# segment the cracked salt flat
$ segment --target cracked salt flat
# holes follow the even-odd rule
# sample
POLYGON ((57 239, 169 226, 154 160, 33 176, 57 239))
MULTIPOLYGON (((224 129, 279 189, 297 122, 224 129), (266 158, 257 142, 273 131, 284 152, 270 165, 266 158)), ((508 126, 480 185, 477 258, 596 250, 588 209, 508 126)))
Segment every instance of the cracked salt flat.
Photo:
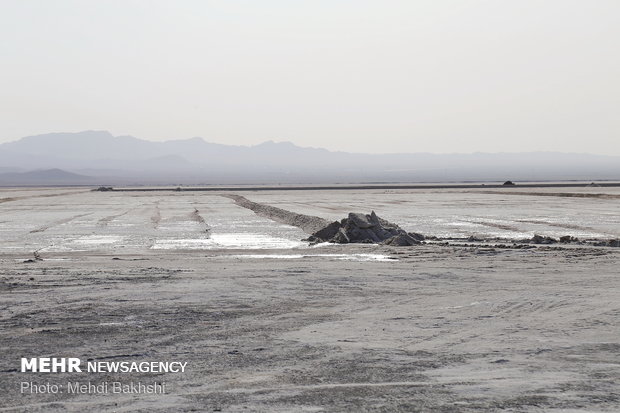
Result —
MULTIPOLYGON (((529 196, 511 196, 507 194, 468 190, 404 190, 386 191, 381 189, 352 191, 324 191, 318 200, 314 191, 291 191, 286 194, 276 191, 257 192, 247 196, 251 201, 263 203, 303 214, 319 216, 331 220, 340 220, 350 212, 360 212, 369 213, 372 209, 382 218, 398 224, 405 230, 442 237, 466 237, 471 235, 506 238, 526 238, 537 234, 557 238, 566 234, 584 238, 614 238, 620 236, 620 217, 617 199, 543 196, 537 196, 536 191, 543 195, 555 192, 602 193, 616 195, 620 194, 620 188, 589 188, 585 187, 558 190, 553 188, 532 190, 529 196)), ((504 189, 508 193, 520 189, 504 189)))
MULTIPOLYGON (((121 253, 141 253, 147 250, 279 249, 314 248, 301 240, 309 236, 299 229, 257 216, 251 211, 237 206, 229 199, 218 194, 153 192, 141 194, 121 193, 106 194, 86 192, 56 197, 51 204, 47 198, 21 199, 0 204, 0 253, 65 252, 94 251, 121 253)), ((336 191, 321 193, 318 200, 316 191, 257 192, 247 196, 251 200, 327 219, 341 219, 350 211, 375 211, 382 217, 398 224, 406 230, 442 237, 467 237, 471 235, 506 238, 528 238, 536 234, 555 237, 570 235, 580 238, 596 238, 607 239, 620 237, 620 216, 617 211, 618 199, 560 198, 545 196, 511 196, 469 192, 415 191, 392 193, 372 189, 368 191, 336 191)), ((617 194, 620 190, 609 187, 606 192, 617 194)), ((34 195, 45 192, 31 191, 34 195)))

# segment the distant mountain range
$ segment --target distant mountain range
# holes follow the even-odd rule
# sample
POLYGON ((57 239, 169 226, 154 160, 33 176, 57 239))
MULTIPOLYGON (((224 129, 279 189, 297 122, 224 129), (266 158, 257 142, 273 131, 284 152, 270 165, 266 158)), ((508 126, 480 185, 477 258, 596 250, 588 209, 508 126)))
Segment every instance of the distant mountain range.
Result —
POLYGON ((325 149, 299 147, 289 142, 267 142, 254 146, 237 146, 209 143, 200 138, 155 142, 128 136, 112 136, 108 131, 85 131, 77 133, 56 133, 25 137, 16 141, 0 144, 0 185, 113 185, 154 184, 171 185, 190 184, 324 183, 413 182, 515 181, 566 180, 620 180, 620 157, 556 152, 446 154, 415 153, 411 154, 366 154, 351 152, 332 152, 325 149))
POLYGON ((45 170, 36 170, 25 172, 16 172, 0 173, 0 185, 4 186, 38 185, 85 185, 94 184, 98 181, 96 178, 73 173, 58 169, 49 169, 45 170))

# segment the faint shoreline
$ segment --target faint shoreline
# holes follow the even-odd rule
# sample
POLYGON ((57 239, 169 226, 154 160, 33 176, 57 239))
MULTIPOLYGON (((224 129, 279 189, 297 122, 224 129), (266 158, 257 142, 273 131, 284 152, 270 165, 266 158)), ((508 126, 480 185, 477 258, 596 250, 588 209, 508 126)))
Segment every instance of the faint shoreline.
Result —
MULTIPOLYGON (((237 186, 192 186, 188 187, 174 186, 152 187, 126 187, 114 188, 113 191, 125 192, 140 191, 275 191, 310 190, 318 191, 325 190, 378 190, 417 189, 490 189, 501 188, 506 189, 529 188, 575 188, 620 187, 620 182, 597 182, 595 186, 591 186, 591 183, 582 182, 578 183, 526 183, 513 185, 493 184, 383 184, 336 185, 259 185, 245 186, 241 185, 237 186)), ((581 196, 581 194, 570 194, 569 196, 581 196)), ((583 194, 586 195, 595 195, 593 194, 583 194)))

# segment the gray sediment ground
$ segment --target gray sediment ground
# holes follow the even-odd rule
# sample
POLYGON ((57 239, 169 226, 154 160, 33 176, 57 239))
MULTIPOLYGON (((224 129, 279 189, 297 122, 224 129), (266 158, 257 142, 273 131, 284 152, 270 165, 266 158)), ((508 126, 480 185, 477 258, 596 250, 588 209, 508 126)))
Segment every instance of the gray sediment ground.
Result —
POLYGON ((620 373, 618 249, 606 248, 580 248, 517 250, 446 247, 434 245, 394 248, 352 244, 306 250, 190 253, 179 252, 126 255, 88 254, 47 254, 42 261, 26 264, 6 256, 2 257, 2 309, 0 347, 6 350, 0 362, 1 411, 226 411, 326 411, 474 412, 481 411, 617 411, 620 406, 620 373), (36 374, 19 372, 19 358, 26 356, 67 356, 106 361, 187 361, 187 370, 184 374, 97 373, 36 374), (79 381, 96 383, 112 381, 166 382, 167 395, 19 394, 20 381, 63 383, 79 381), (390 260, 344 260, 336 255, 383 254, 390 260), (292 259, 277 258, 291 253, 292 259))
POLYGON ((463 196, 461 203, 473 205, 453 219, 452 194, 334 194, 318 203, 309 191, 284 197, 267 193, 237 200, 243 208, 216 193, 208 196, 179 193, 68 193, 50 198, 54 190, 8 193, 2 205, 0 265, 0 412, 112 411, 165 412, 213 411, 232 412, 548 412, 616 412, 620 410, 620 276, 620 248, 576 242, 543 244, 566 230, 616 238, 619 232, 616 199, 569 197, 559 207, 553 198, 510 197, 499 205, 515 214, 503 222, 491 216, 492 194, 463 196), (389 221, 411 226, 403 210, 413 211, 420 203, 451 231, 465 223, 468 230, 409 247, 357 244, 307 246, 298 242, 294 248, 263 248, 274 239, 292 242, 351 211, 386 211, 389 221), (78 373, 42 374, 20 372, 20 357, 75 357, 91 361, 188 362, 185 373, 78 373), (70 382, 166 383, 166 394, 21 394, 20 383, 65 385, 70 382), (517 243, 488 235, 470 236, 470 229, 525 234, 523 228, 544 229, 539 244, 517 243), (224 240, 250 238, 255 248, 224 244, 224 240), (557 222, 558 207, 564 215, 581 218, 557 222), (537 201, 536 214, 525 208, 537 201), (272 219, 298 228, 273 224, 272 219))

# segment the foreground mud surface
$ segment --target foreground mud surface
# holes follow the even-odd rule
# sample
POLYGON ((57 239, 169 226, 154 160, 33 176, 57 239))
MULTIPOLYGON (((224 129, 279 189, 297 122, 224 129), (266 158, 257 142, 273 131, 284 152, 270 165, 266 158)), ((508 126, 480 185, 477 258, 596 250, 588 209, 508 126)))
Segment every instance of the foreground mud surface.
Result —
POLYGON ((338 191, 246 191, 244 200, 232 193, 167 191, 104 193, 66 188, 0 189, 0 411, 29 412, 67 411, 154 412, 205 411, 242 412, 496 412, 620 412, 620 248, 582 244, 525 245, 510 239, 572 236, 584 241, 619 239, 618 188, 581 188, 562 189, 505 188, 498 192, 467 189, 385 189, 338 191), (373 211, 408 230, 443 238, 407 248, 362 244, 312 246, 302 241, 314 227, 345 217, 348 213, 373 211), (75 357, 85 362, 187 362, 183 373, 132 372, 21 373, 21 357, 75 357), (68 392, 67 383, 167 384, 164 394, 68 392), (59 393, 21 391, 22 384, 63 386, 59 393))
POLYGON ((133 254, 78 252, 45 253, 43 259, 25 263, 22 255, 3 254, 0 260, 0 349, 0 411, 167 411, 280 412, 303 411, 465 412, 472 411, 618 411, 620 407, 620 278, 618 274, 620 251, 616 248, 566 248, 502 249, 430 245, 395 248, 366 245, 346 245, 305 249, 265 250, 155 251, 133 254), (91 373, 40 374, 19 372, 19 358, 48 356, 127 361, 187 361, 186 373, 151 374, 91 373), (166 394, 20 394, 21 381, 57 383, 119 381, 166 382, 166 394))

